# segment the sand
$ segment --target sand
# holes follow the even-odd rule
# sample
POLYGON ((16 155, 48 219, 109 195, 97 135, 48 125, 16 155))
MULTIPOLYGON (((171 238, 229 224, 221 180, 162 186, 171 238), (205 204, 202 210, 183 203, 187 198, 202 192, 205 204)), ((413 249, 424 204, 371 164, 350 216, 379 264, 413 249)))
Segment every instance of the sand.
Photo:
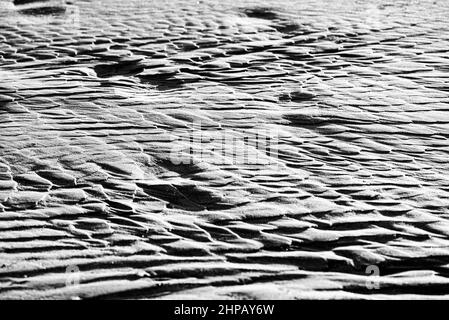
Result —
POLYGON ((270 0, 243 2, 224 0, 184 1, 48 1, 2 0, 0 7, 0 299, 168 298, 173 299, 310 299, 447 298, 449 293, 449 114, 448 1, 354 1, 270 0))

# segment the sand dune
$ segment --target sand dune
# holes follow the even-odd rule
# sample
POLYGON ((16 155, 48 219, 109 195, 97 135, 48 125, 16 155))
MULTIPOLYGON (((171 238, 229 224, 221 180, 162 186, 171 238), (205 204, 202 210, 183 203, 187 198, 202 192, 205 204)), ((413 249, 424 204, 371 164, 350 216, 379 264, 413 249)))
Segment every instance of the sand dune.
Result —
POLYGON ((449 3, 445 1, 321 1, 301 0, 236 2, 227 0, 177 1, 0 1, 0 299, 139 298, 288 299, 447 298, 449 293, 449 112, 449 3))

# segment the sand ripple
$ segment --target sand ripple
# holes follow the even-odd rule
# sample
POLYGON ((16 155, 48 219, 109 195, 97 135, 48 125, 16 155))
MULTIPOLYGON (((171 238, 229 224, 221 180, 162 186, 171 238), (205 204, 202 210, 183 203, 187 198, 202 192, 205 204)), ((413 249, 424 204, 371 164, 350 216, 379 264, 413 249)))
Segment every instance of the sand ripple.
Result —
POLYGON ((448 3, 444 1, 282 1, 252 1, 241 5, 231 1, 75 1, 71 2, 18 0, 0 7, 0 298, 132 298, 381 298, 446 297, 449 293, 449 193, 448 158, 449 115, 448 3), (238 139, 250 133, 276 132, 276 146, 271 153, 261 153, 245 139, 230 156, 219 154, 183 153, 189 161, 173 161, 171 151, 186 144, 204 150, 223 132, 238 139), (234 163, 235 157, 249 148, 262 163, 234 163), (201 143, 184 139, 200 132, 209 139, 201 143), (377 268, 381 276, 374 279, 368 271, 377 268))

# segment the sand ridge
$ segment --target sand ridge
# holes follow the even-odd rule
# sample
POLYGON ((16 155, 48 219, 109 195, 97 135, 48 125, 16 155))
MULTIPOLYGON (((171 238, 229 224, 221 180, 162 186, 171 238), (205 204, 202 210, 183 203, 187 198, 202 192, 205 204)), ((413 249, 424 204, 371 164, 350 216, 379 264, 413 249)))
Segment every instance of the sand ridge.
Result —
POLYGON ((308 1, 253 1, 240 5, 230 1, 104 1, 42 2, 19 1, 0 8, 0 299, 31 298, 266 298, 447 298, 449 251, 448 192, 449 110, 447 16, 449 8, 445 1, 344 1, 339 3, 308 1), (276 133, 272 153, 262 152, 242 138, 254 133, 276 133), (237 138, 235 153, 190 153, 183 147, 216 150, 223 135, 237 138), (263 162, 234 163, 244 149, 263 162), (180 150, 187 161, 173 162, 173 148, 180 150), (377 267, 381 275, 374 279, 366 270, 370 266, 377 267), (204 135, 201 144, 192 137, 197 133, 204 135))

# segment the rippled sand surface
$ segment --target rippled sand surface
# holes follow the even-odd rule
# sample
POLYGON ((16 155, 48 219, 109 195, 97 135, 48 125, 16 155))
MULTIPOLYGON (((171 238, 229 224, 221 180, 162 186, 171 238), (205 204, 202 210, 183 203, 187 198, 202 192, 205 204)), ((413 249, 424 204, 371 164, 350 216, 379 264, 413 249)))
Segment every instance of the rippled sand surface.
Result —
MULTIPOLYGON (((62 1, 1 0, 0 5, 0 299, 85 298, 218 298, 222 299, 363 298, 447 298, 449 293, 449 54, 449 1, 426 1, 309 1, 228 1, 62 1), (203 155, 182 149, 191 135, 200 132, 210 139, 223 133, 238 138, 251 132, 276 133, 276 144, 271 153, 262 153, 245 139, 232 153, 203 155), (233 161, 245 149, 265 161, 252 163, 233 161), (180 150, 189 161, 173 162, 173 149, 180 150)), ((206 148, 215 140, 192 141, 190 147, 206 148)))

